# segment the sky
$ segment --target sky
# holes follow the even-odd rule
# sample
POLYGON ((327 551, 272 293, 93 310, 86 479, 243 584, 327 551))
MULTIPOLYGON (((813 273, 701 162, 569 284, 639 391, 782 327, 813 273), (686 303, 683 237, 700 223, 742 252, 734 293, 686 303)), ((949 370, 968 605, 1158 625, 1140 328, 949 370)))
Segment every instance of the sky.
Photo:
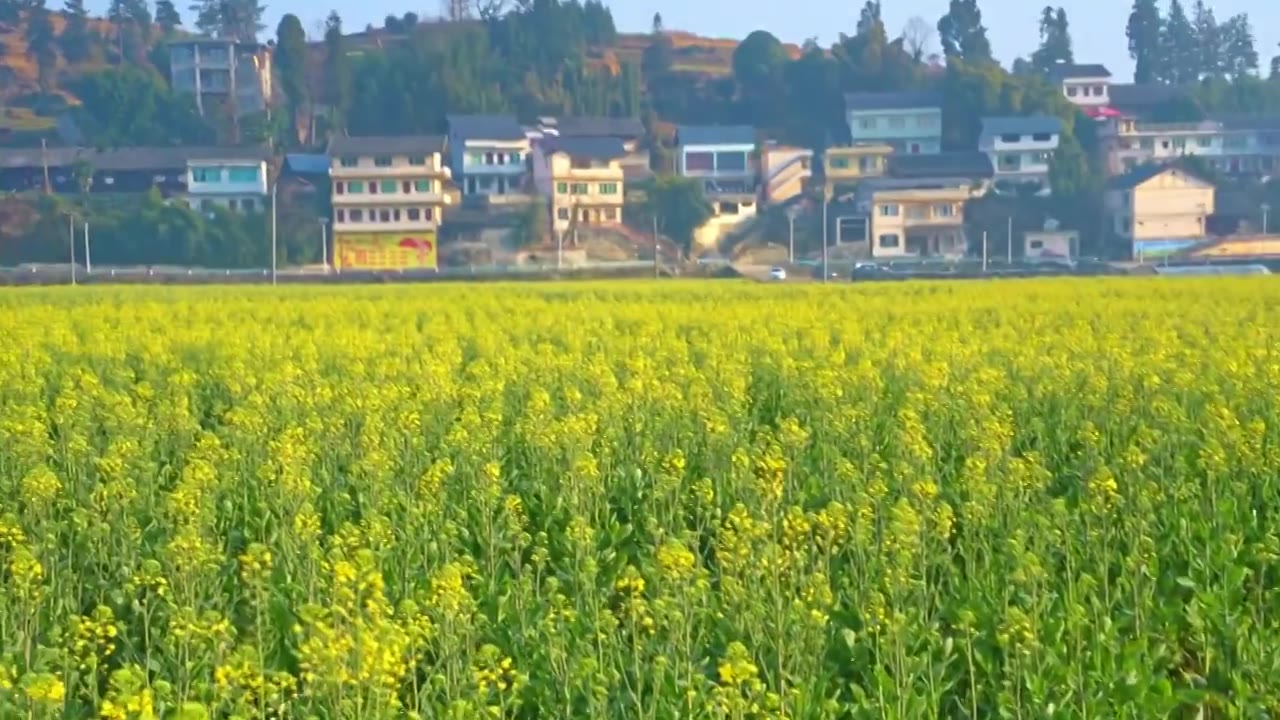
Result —
MULTIPOLYGON (((785 42, 800 43, 813 36, 826 47, 842 32, 853 34, 862 0, 613 0, 606 0, 621 32, 647 32, 655 12, 661 12, 666 28, 684 30, 711 37, 741 38, 758 29, 768 30, 785 42)), ((1053 7, 1064 6, 1070 21, 1076 62, 1105 64, 1119 81, 1129 81, 1132 71, 1124 30, 1133 0, 1054 0, 1053 7)), ((1007 66, 1015 57, 1028 55, 1037 47, 1040 3, 1021 0, 979 0, 995 55, 1007 66)), ((1209 3, 1219 21, 1243 11, 1250 15, 1263 72, 1280 49, 1280 3, 1275 0, 1216 0, 1209 3)), ((342 16, 349 30, 363 29, 368 22, 380 26, 386 15, 413 11, 425 18, 440 14, 440 0, 327 0, 342 16)), ((924 17, 932 26, 947 10, 948 0, 883 0, 882 5, 886 25, 893 36, 914 16, 924 17)), ((309 33, 315 34, 330 6, 314 0, 267 0, 266 36, 272 35, 282 13, 297 13, 309 33)), ((182 1, 178 8, 189 16, 182 1)), ((1188 9, 1195 0, 1183 0, 1188 9)), ((1168 0, 1159 0, 1163 11, 1168 0)))

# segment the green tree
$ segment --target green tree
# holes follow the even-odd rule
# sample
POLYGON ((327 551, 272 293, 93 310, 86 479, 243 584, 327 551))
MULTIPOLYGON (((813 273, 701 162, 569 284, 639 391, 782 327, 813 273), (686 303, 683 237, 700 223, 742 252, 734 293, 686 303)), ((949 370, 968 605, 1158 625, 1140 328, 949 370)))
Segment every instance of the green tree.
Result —
POLYGON ((732 57, 733 72, 749 123, 757 127, 777 128, 781 123, 783 109, 778 102, 784 93, 785 71, 790 59, 781 42, 769 32, 757 30, 748 35, 736 48, 732 57))
POLYGON ((333 111, 333 117, 339 130, 345 129, 345 115, 351 103, 352 93, 352 74, 344 43, 341 17, 336 10, 330 12, 326 20, 324 40, 324 66, 327 85, 326 101, 333 111))
POLYGON ((28 9, 26 32, 27 53, 37 63, 38 79, 41 89, 46 92, 53 89, 56 77, 57 51, 57 39, 49 12, 45 6, 44 0, 37 0, 28 9))
POLYGON ((1248 14, 1239 14, 1231 18, 1218 28, 1218 37, 1221 48, 1221 65, 1218 69, 1221 74, 1238 79, 1249 77, 1259 69, 1259 55, 1256 49, 1253 31, 1248 14))
POLYGON ((91 32, 88 21, 88 13, 83 0, 66 0, 64 7, 64 12, 66 23, 63 31, 58 38, 58 44, 65 59, 70 63, 80 63, 89 60, 93 55, 96 36, 91 32))
POLYGON ((172 37, 174 33, 182 24, 182 20, 178 10, 172 0, 157 0, 155 7, 155 17, 156 23, 160 26, 163 36, 167 38, 172 37))
POLYGON ((660 233, 671 239, 679 245, 683 253, 688 254, 692 248, 694 232, 710 219, 714 211, 704 194, 700 182, 672 175, 659 175, 644 184, 646 200, 639 210, 644 227, 650 227, 654 217, 660 233))
POLYGON ((881 16, 880 0, 868 0, 861 9, 855 35, 851 36, 842 34, 831 50, 840 70, 841 88, 849 92, 894 90, 912 87, 918 82, 919 63, 914 59, 903 38, 890 40, 881 16))
POLYGON ((1193 27, 1197 43, 1198 55, 1197 76, 1222 76, 1225 66, 1223 34, 1217 22, 1212 8, 1205 5, 1204 0, 1196 0, 1193 10, 1193 27))
POLYGON ((948 59, 959 58, 970 64, 991 62, 993 58, 991 48, 977 0, 950 0, 948 13, 939 20, 937 27, 944 54, 948 59))
POLYGON ((814 42, 808 42, 801 57, 788 66, 786 74, 786 105, 787 136, 789 140, 804 147, 820 150, 835 144, 848 142, 848 130, 844 116, 844 106, 839 68, 835 59, 831 58, 814 42))
MULTIPOLYGON (((296 126, 308 103, 307 66, 307 46, 305 34, 300 20, 295 14, 285 14, 277 27, 274 63, 286 103, 291 127, 296 126)), ((297 132, 290 134, 296 139, 297 132)))
POLYGON ((1057 64, 1074 62, 1068 20, 1065 10, 1060 7, 1056 9, 1046 6, 1042 11, 1040 23, 1040 47, 1032 54, 1031 61, 1035 68, 1045 73, 1057 64))
POLYGON ((80 77, 72 87, 82 104, 74 111, 77 124, 90 144, 100 147, 118 147, 144 145, 205 144, 213 142, 213 131, 200 117, 190 98, 174 94, 156 73, 127 65, 122 67, 90 73, 80 77))
POLYGON ((0 22, 9 25, 17 25, 21 18, 21 13, 23 6, 19 0, 0 0, 0 22))
POLYGON ((1163 26, 1161 36, 1161 79, 1165 82, 1178 85, 1191 83, 1199 79, 1200 65, 1200 51, 1194 27, 1188 18, 1180 0, 1171 0, 1168 16, 1163 26))
POLYGON ((1155 82, 1162 76, 1162 52, 1161 39, 1162 19, 1155 0, 1135 0, 1127 23, 1126 32, 1130 57, 1135 60, 1134 83, 1144 84, 1155 82))

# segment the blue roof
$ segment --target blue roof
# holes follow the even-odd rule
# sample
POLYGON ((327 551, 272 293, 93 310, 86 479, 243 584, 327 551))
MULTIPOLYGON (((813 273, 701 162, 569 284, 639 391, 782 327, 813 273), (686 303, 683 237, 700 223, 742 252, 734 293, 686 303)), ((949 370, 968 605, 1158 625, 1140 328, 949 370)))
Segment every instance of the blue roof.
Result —
POLYGON ((982 119, 982 131, 984 135, 992 136, 1008 134, 1015 135, 1044 134, 1060 134, 1062 130, 1062 123, 1059 118, 1046 115, 1032 115, 1030 116, 1016 116, 986 117, 982 119))
POLYGON ((451 133, 465 139, 501 141, 517 141, 526 139, 525 132, 513 115, 480 115, 450 114, 445 116, 451 133))
POLYGON ((325 154, 306 154, 296 153, 285 155, 285 167, 290 172, 298 174, 327 174, 330 169, 330 157, 325 154))
POLYGON ((690 145, 756 145, 756 131, 753 127, 740 125, 728 126, 678 126, 676 132, 676 143, 681 146, 690 145))

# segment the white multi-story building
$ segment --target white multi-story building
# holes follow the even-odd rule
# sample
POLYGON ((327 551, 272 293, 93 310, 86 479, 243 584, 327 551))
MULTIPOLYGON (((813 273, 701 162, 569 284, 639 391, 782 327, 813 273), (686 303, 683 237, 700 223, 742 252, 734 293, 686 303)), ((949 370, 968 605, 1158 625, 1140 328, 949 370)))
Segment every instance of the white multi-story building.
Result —
POLYGON ((526 201, 531 198, 528 187, 529 171, 530 139, 514 117, 502 115, 449 115, 447 119, 449 134, 449 165, 465 200, 499 203, 515 199, 526 201))
POLYGON ((1280 117, 1229 118, 1180 123, 1145 122, 1127 116, 1109 120, 1099 129, 1100 147, 1107 171, 1112 174, 1125 173, 1148 163, 1163 163, 1185 156, 1201 157, 1212 167, 1224 173, 1234 175, 1269 175, 1280 165, 1280 117))
POLYGON ((941 152, 942 140, 942 99, 939 93, 914 91, 854 93, 845 96, 846 117, 853 145, 889 145, 898 154, 935 154, 941 152))
POLYGON ((268 186, 268 160, 270 156, 268 149, 209 148, 188 150, 186 161, 186 198, 192 208, 207 211, 216 205, 235 211, 253 212, 265 210, 267 204, 268 186))
POLYGON ((452 175, 444 162, 445 138, 440 136, 404 136, 400 137, 336 137, 329 146, 335 256, 338 268, 375 269, 410 269, 435 268, 436 231, 450 202, 445 186, 452 175))
POLYGON ((1060 64, 1049 71, 1050 78, 1059 88, 1067 100, 1086 111, 1106 108, 1111 103, 1109 91, 1111 73, 1105 66, 1098 64, 1060 64))
POLYGON ((193 94, 199 113, 204 114, 211 101, 231 104, 238 115, 259 112, 265 109, 272 96, 271 50, 263 45, 216 38, 187 38, 169 43, 170 82, 175 92, 193 94))
POLYGON ((982 119, 982 128, 979 140, 979 150, 990 158, 994 171, 994 184, 997 192, 1012 192, 1021 187, 1034 186, 1036 192, 1043 194, 1050 192, 1049 180, 1050 162, 1059 142, 1063 125, 1053 116, 1036 115, 1024 117, 990 117, 982 119))

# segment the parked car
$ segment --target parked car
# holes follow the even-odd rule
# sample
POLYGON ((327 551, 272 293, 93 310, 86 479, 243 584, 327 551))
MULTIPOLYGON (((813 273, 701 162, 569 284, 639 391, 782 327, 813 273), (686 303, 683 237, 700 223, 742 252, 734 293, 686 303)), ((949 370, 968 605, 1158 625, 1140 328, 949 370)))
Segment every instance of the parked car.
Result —
POLYGON ((872 262, 860 262, 856 264, 851 272, 850 279, 854 281, 887 280, 898 280, 905 279, 904 275, 888 267, 872 262))
POLYGON ((779 267, 772 267, 769 272, 769 279, 775 281, 782 281, 786 280, 787 274, 785 268, 779 267))

